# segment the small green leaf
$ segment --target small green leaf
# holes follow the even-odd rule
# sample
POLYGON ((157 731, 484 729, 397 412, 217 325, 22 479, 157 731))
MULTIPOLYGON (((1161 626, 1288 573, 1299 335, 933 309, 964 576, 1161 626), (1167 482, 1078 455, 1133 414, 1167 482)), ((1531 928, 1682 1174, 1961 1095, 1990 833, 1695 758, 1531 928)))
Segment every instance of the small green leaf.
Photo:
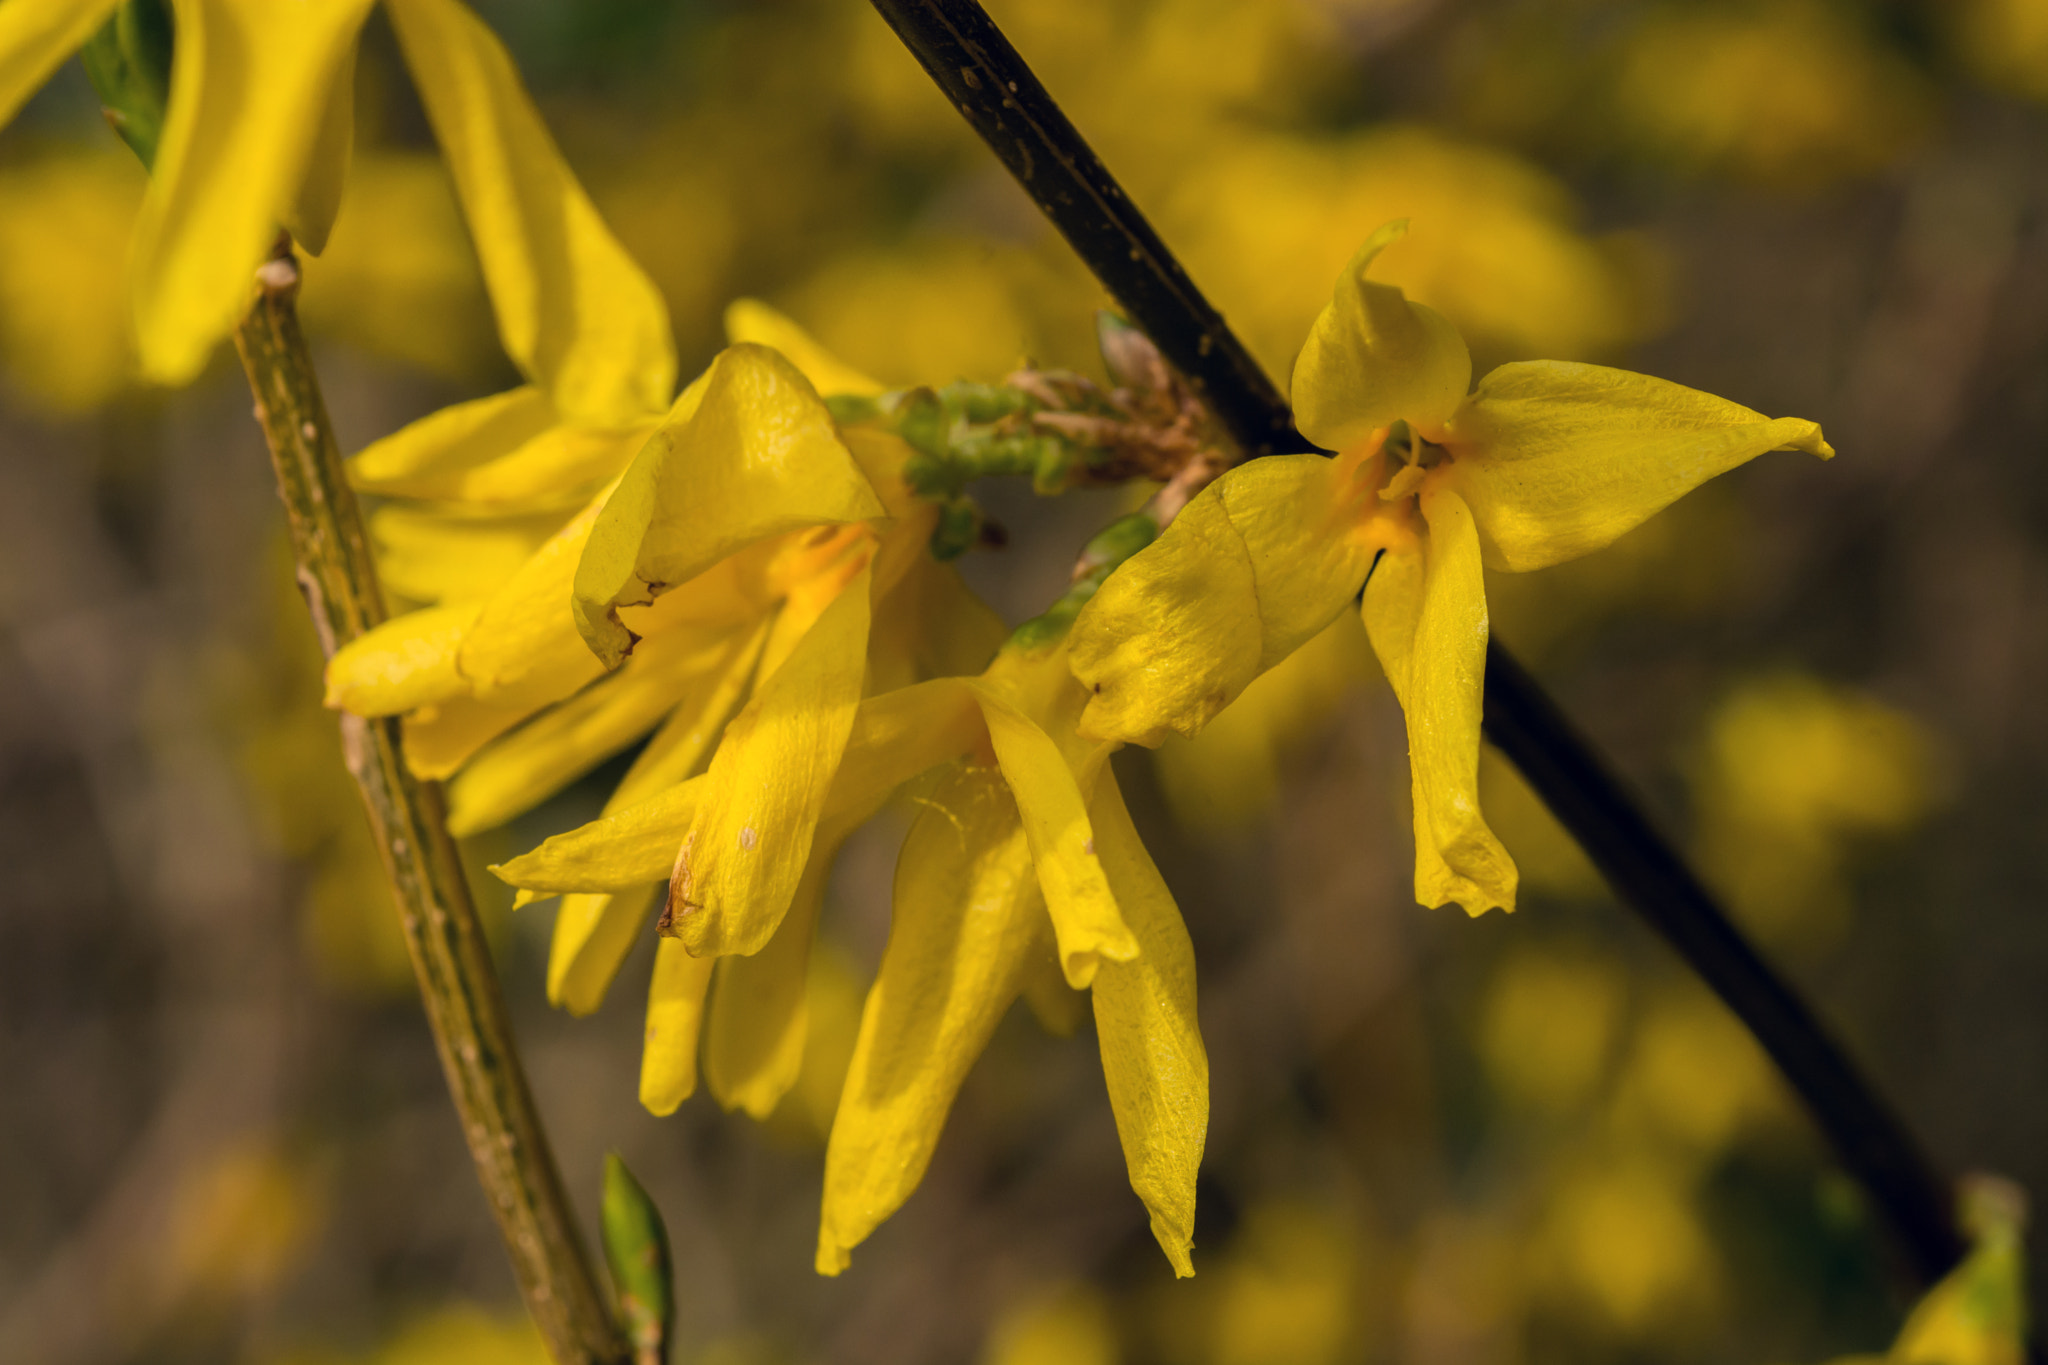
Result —
POLYGON ((165 0, 126 0, 83 47, 81 56, 89 77, 103 102, 103 111, 109 123, 148 168, 153 166, 168 100, 174 34, 172 17, 165 0))
POLYGON ((667 1344, 673 1323, 672 1273, 668 1238, 658 1208, 615 1152, 606 1157, 601 1221, 605 1253, 623 1325, 633 1346, 637 1365, 657 1365, 667 1359, 667 1344))

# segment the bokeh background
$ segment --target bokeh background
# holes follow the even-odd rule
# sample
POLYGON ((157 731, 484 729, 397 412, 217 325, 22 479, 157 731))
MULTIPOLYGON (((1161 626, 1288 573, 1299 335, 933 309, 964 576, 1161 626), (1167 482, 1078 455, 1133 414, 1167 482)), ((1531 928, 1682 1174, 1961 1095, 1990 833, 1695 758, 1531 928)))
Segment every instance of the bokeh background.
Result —
MULTIPOLYGON (((1991 1168, 2048 1189, 2048 725, 2038 701, 2048 657, 2048 3, 2015 0, 989 0, 993 12, 1257 353, 1281 376, 1343 259, 1382 220, 1414 220, 1383 273, 1458 321, 1482 365, 1537 355, 1622 363, 1825 426, 1841 458, 1766 457, 1589 561, 1491 586, 1496 628, 1607 748, 1952 1172, 1991 1168)), ((517 912, 481 873, 506 989, 559 1156, 587 1220, 606 1148, 620 1149, 663 1206, 677 1248, 681 1362, 1256 1365, 1814 1362, 1887 1343, 1909 1298, 1880 1231, 1741 1029, 1609 895, 1504 764, 1486 772, 1488 807, 1526 877, 1522 909, 1476 920, 1411 904, 1402 726, 1355 626, 1340 625, 1193 743, 1119 758, 1126 791, 1194 933, 1215 1091, 1194 1280, 1174 1283, 1127 1188, 1091 1041, 1011 1018, 967 1084, 925 1186, 834 1281, 810 1271, 825 1127, 885 926, 896 816, 851 843, 831 889, 803 1084, 763 1126, 697 1098, 664 1121, 634 1103, 646 945, 593 1019, 550 1012, 541 985, 551 903, 517 912)), ((141 178, 74 65, 0 136, 0 1359, 45 1362, 539 1362, 451 1112, 327 713, 246 388, 229 356, 183 393, 130 382, 120 267, 141 178)), ((478 5, 511 45, 574 166, 667 296, 688 369, 712 355, 729 298, 762 296, 890 383, 998 377, 1021 357, 1088 370, 1097 289, 860 0, 494 0, 478 5)), ((433 408, 510 383, 456 206, 387 28, 373 20, 358 75, 358 154, 341 223, 304 296, 335 421, 352 449, 433 408)), ((1115 499, 983 489, 1013 544, 968 561, 970 579, 1013 622, 1043 606, 1115 499)), ((471 848, 478 867, 594 813, 618 765, 471 848)))

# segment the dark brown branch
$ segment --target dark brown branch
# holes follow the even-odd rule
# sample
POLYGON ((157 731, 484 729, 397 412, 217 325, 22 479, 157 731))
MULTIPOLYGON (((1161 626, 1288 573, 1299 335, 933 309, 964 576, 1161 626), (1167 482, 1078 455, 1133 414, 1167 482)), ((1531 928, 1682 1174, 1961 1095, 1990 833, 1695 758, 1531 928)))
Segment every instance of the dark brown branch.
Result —
MULTIPOLYGON (((1583 847, 1619 898, 1652 924, 1756 1035, 1890 1225, 1918 1278, 1929 1283, 1955 1265, 1962 1253, 1949 1192, 1909 1133, 1803 1001, 1762 959, 1540 686, 1496 643, 1488 649, 1485 730, 1583 847)), ((871 0, 879 12, 1135 322, 1192 381, 1248 456, 1312 448, 1295 432, 1286 402, 975 0, 871 0)))

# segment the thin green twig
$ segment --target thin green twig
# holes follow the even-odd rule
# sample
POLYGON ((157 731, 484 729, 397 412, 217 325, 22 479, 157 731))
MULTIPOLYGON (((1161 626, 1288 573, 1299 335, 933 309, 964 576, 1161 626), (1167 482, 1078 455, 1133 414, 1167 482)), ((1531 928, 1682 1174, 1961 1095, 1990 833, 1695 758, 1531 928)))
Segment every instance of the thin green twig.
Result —
MULTIPOLYGON (((427 1016, 477 1173, 492 1206, 525 1301, 558 1365, 623 1365, 632 1357, 591 1272, 515 1046, 484 936, 445 817, 440 787, 414 778, 404 763, 397 719, 368 720, 344 714, 341 720, 342 747, 384 858, 427 1016)), ((286 238, 259 272, 260 293, 235 335, 287 511, 299 582, 326 655, 383 621, 385 610, 362 522, 295 310, 300 274, 286 238)))

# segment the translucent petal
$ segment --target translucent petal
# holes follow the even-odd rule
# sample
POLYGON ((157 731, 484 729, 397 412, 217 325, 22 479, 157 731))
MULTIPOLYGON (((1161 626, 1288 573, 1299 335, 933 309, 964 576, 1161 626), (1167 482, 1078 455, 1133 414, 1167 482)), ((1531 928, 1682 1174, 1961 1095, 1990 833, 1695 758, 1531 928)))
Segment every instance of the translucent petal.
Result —
POLYGON ((1350 528, 1353 503, 1369 493, 1356 484, 1357 464, 1299 455, 1266 458, 1231 471, 1187 505, 1158 540, 1116 570, 1081 612, 1070 634, 1073 672, 1094 694, 1080 725, 1082 735, 1156 746, 1170 730, 1191 737, 1260 674, 1321 631, 1357 595, 1372 555, 1350 528))
POLYGON ((343 646, 327 663, 324 705, 364 716, 391 716, 467 694, 468 685, 455 666, 459 645, 479 613, 476 603, 420 610, 394 618, 343 646))
POLYGON ((576 894, 563 897, 555 922, 547 972, 548 1001, 579 1018, 594 1014, 654 906, 658 884, 651 883, 616 894, 576 894))
POLYGON ((831 417, 801 374, 776 353, 754 345, 729 348, 714 361, 697 402, 679 404, 636 455, 599 521, 575 576, 574 611, 577 625, 597 655, 613 666, 632 646, 632 634, 616 617, 619 607, 649 603, 671 586, 686 582, 750 543, 805 526, 863 521, 883 514, 881 506, 836 433, 831 417))
POLYGON ((331 85, 322 98, 319 128, 298 190, 283 217, 284 226, 303 250, 316 257, 323 251, 340 206, 353 149, 356 46, 352 41, 333 74, 331 85))
POLYGON ((554 535, 484 604, 458 655, 458 665, 479 699, 536 705, 566 697, 604 670, 583 646, 571 616, 569 596, 577 565, 605 503, 602 495, 554 535))
POLYGON ((158 382, 180 385, 198 375, 214 346, 236 324, 254 289, 254 273, 275 240, 280 221, 301 184, 337 72, 348 59, 371 0, 303 0, 283 6, 273 0, 176 0, 177 41, 169 104, 151 181, 138 218, 133 249, 139 360, 144 374, 158 382))
POLYGON ((714 982, 703 1056, 705 1076, 711 1092, 727 1110, 742 1109, 755 1119, 767 1119, 801 1074, 807 1029, 806 990, 814 931, 832 864, 843 836, 826 837, 821 830, 783 923, 759 954, 721 957, 714 982))
POLYGON ((1190 1276, 1196 1182, 1208 1121, 1208 1064, 1197 1021, 1194 953, 1178 909, 1134 829, 1113 773, 1106 771, 1098 779, 1090 809, 1102 860, 1121 910, 1143 950, 1133 962, 1104 962, 1091 990, 1105 1078, 1132 1185, 1149 1210, 1152 1231, 1179 1276, 1190 1276))
POLYGON ((840 361, 790 318, 766 303, 747 297, 729 303, 723 319, 729 343, 757 343, 780 352, 807 377, 820 395, 874 395, 883 392, 884 386, 840 361))
MULTIPOLYGON (((914 557, 892 589, 878 601, 870 634, 869 687, 880 694, 933 678, 976 676, 993 658, 1009 632, 1001 618, 967 586, 954 565, 937 562, 926 552, 920 539, 914 557)), ((895 531, 893 527, 877 560, 878 579, 895 531)))
POLYGON ((870 610, 868 577, 864 569, 822 614, 787 661, 755 689, 755 695, 727 727, 711 765, 698 818, 684 838, 670 882, 669 926, 700 956, 759 952, 782 919, 807 863, 815 831, 853 725, 861 694, 870 610))
POLYGON ((445 497, 463 473, 511 452, 556 424, 559 418, 543 391, 530 385, 440 409, 369 445, 349 459, 351 482, 359 489, 389 496, 445 497))
POLYGON ((889 938, 862 1016, 859 1035, 828 1145, 817 1266, 821 1274, 838 1274, 849 1262, 849 1251, 901 1205, 922 1178, 959 1085, 1018 991, 1042 911, 1028 843, 1006 784, 992 768, 960 767, 930 795, 905 840, 898 865, 889 938))
POLYGON ((646 1016, 639 1098, 644 1107, 656 1115, 669 1115, 695 1090, 697 1076, 697 1055, 706 993, 714 966, 712 959, 690 956, 678 940, 660 939, 646 1016))
POLYGON ((380 579, 390 595, 420 603, 479 601, 497 592, 569 518, 557 512, 480 519, 448 516, 433 507, 393 502, 377 508, 370 516, 370 531, 380 579))
POLYGON ((983 688, 977 694, 1001 770, 1017 803, 1057 941, 1062 970, 1070 986, 1079 990, 1091 984, 1102 961, 1128 961, 1138 955, 1138 944, 1120 914, 1097 854, 1083 791, 1058 746, 1034 721, 983 688))
POLYGON ((120 0, 8 0, 0 6, 0 127, 8 123, 27 99, 51 77, 64 60, 78 51, 114 10, 120 0))
POLYGON ((1367 240, 1339 278, 1332 299, 1316 319, 1296 363, 1290 388, 1298 427, 1312 442, 1339 451, 1368 438, 1374 430, 1404 419, 1432 440, 1465 396, 1471 381, 1470 353, 1455 327, 1435 310, 1406 300, 1400 288, 1368 282, 1366 274, 1377 254, 1406 232, 1406 220, 1379 229, 1367 240))
POLYGON ((453 774, 481 748, 531 715, 536 707, 530 704, 484 701, 462 695, 409 713, 404 718, 404 746, 408 770, 422 779, 441 780, 453 774))
POLYGON ((496 826, 531 808, 648 732, 675 706, 699 714, 720 695, 731 697, 730 676, 750 674, 758 633, 669 631, 649 638, 622 669, 589 685, 480 752, 450 783, 448 826, 460 838, 496 826))
POLYGON ((523 372, 547 390, 564 417, 600 426, 624 426, 666 410, 674 390, 676 366, 666 307, 656 287, 614 238, 567 167, 501 44, 476 15, 454 0, 388 0, 388 10, 463 205, 507 352, 523 372))
POLYGON ((1365 592, 1364 617, 1372 643, 1406 716, 1410 754, 1416 849, 1415 895, 1428 907, 1456 901, 1474 916, 1496 906, 1514 908, 1517 874, 1512 862, 1482 818, 1477 792, 1480 728, 1488 622, 1478 538, 1471 513, 1453 491, 1440 485, 1424 487, 1421 507, 1429 528, 1420 553, 1389 552, 1375 570, 1365 592))
POLYGON ((1478 523, 1488 566, 1515 571, 1543 568, 1603 547, 1700 484, 1770 450, 1800 449, 1827 459, 1834 454, 1815 423, 1793 418, 1772 419, 1712 395, 1633 372, 1567 362, 1543 361, 1506 364, 1488 374, 1451 424, 1445 440, 1453 455, 1452 477, 1478 523))

